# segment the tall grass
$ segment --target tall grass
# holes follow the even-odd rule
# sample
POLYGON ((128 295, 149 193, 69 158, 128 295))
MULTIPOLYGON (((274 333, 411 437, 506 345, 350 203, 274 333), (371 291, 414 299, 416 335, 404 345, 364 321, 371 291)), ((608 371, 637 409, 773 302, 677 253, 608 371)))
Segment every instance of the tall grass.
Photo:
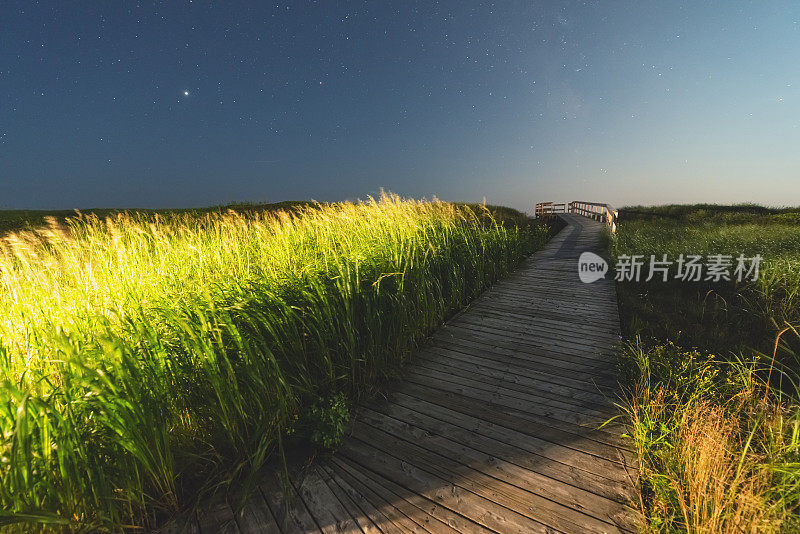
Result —
POLYGON ((797 460, 800 449, 800 412, 796 393, 790 397, 767 385, 757 360, 720 356, 682 348, 668 342, 660 345, 650 341, 635 340, 624 347, 623 359, 632 379, 626 410, 631 422, 631 436, 639 461, 641 485, 641 510, 646 521, 642 526, 643 532, 681 532, 722 533, 795 531, 798 527, 798 506, 800 502, 800 469, 797 460))
POLYGON ((620 283, 619 290, 623 327, 628 340, 620 359, 629 387, 626 409, 631 422, 631 435, 638 454, 642 484, 641 506, 647 532, 775 532, 800 530, 800 395, 798 383, 800 305, 800 229, 787 209, 781 213, 756 206, 669 206, 632 209, 612 242, 612 254, 667 255, 674 260, 679 254, 761 255, 764 259, 758 281, 742 283, 680 282, 620 283))
MULTIPOLYGON (((647 318, 651 334, 694 346, 708 346, 710 350, 738 350, 744 347, 756 348, 762 351, 771 350, 776 333, 788 325, 800 324, 800 224, 783 222, 755 223, 744 213, 742 223, 737 211, 709 212, 705 209, 684 213, 682 218, 644 216, 641 208, 636 208, 636 217, 629 215, 614 238, 611 250, 612 255, 632 254, 643 255, 647 262, 652 254, 659 260, 665 253, 673 262, 680 254, 693 255, 727 254, 735 258, 740 254, 750 257, 760 254, 762 258, 759 276, 755 282, 727 283, 691 283, 671 281, 665 284, 657 281, 645 284, 626 283, 621 286, 624 300, 623 313, 635 312, 639 319, 647 318)), ((666 212, 671 213, 678 208, 673 206, 666 212)), ((660 208, 656 207, 653 212, 660 213, 660 208)))
POLYGON ((1 520, 13 529, 63 529, 91 531, 149 527, 205 493, 255 472, 275 451, 286 436, 301 433, 308 414, 368 395, 381 379, 391 374, 421 337, 547 240, 547 228, 496 224, 487 212, 440 202, 416 202, 385 194, 379 200, 302 208, 292 213, 116 216, 104 220, 88 216, 5 237, 0 248, 0 482, 1 520))

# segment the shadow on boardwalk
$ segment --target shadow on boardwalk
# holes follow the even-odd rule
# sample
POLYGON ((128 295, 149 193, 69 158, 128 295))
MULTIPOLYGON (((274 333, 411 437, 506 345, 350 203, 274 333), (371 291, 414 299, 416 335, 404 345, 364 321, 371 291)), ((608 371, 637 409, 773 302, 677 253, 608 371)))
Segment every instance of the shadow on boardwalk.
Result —
POLYGON ((419 352, 387 400, 360 407, 352 432, 339 451, 291 478, 295 495, 287 505, 278 477, 265 480, 236 518, 228 505, 221 502, 202 511, 186 530, 196 532, 263 533, 346 532, 359 533, 552 532, 633 532, 632 513, 626 504, 632 498, 636 476, 634 456, 622 438, 620 425, 598 426, 616 414, 613 404, 616 384, 613 362, 614 348, 620 337, 614 281, 602 280, 589 285, 579 282, 576 261, 581 252, 600 247, 603 224, 575 215, 563 215, 569 225, 542 250, 528 259, 516 272, 493 287, 434 334, 419 352))

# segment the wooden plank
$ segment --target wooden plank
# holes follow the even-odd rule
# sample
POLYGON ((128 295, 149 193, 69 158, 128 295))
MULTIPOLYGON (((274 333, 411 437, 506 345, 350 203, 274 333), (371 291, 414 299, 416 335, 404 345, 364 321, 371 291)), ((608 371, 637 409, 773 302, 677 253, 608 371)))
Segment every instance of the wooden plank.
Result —
MULTIPOLYGON (((241 534, 281 534, 280 529, 260 491, 256 487, 252 494, 248 496, 247 500, 237 513, 234 505, 234 516, 241 534)), ((233 503, 236 504, 236 499, 233 499, 233 503)))
POLYGON ((478 322, 478 320, 459 320, 447 323, 432 336, 436 337, 441 334, 450 334, 454 336, 476 336, 489 339, 501 339, 508 345, 519 350, 527 350, 535 353, 545 353, 551 357, 555 357, 574 363, 601 368, 607 367, 609 360, 615 353, 616 343, 609 343, 595 344, 588 346, 584 344, 571 344, 569 340, 580 334, 561 334, 542 329, 536 329, 532 332, 522 332, 515 330, 514 325, 505 327, 478 322))
POLYGON ((474 399, 466 399, 459 395, 449 392, 405 382, 397 391, 467 415, 475 415, 481 418, 524 433, 538 437, 553 444, 561 444, 571 448, 617 464, 621 467, 625 463, 619 457, 616 447, 591 439, 587 430, 582 433, 568 432, 551 426, 509 410, 499 410, 487 403, 477 404, 474 399))
POLYGON ((525 342, 526 345, 548 350, 548 352, 557 352, 561 358, 576 363, 580 363, 575 357, 598 361, 603 365, 608 365, 610 356, 616 353, 616 348, 620 342, 605 342, 593 341, 577 332, 570 333, 556 332, 548 328, 542 328, 534 326, 524 326, 508 322, 504 325, 497 319, 475 318, 470 320, 461 320, 448 324, 448 328, 461 328, 481 332, 488 331, 515 341, 531 339, 532 335, 536 337, 536 342, 525 342))
POLYGON ((613 321, 613 317, 605 317, 598 314, 611 314, 614 310, 613 302, 590 302, 575 295, 569 295, 561 291, 544 291, 525 293, 516 292, 509 288, 499 287, 494 287, 477 300, 477 304, 488 301, 499 303, 507 302, 511 304, 528 305, 546 304, 558 308, 572 309, 578 312, 583 312, 591 315, 597 324, 606 324, 610 321, 613 321))
POLYGON ((217 496, 208 503, 198 509, 198 519, 199 531, 204 534, 239 534, 239 530, 231 508, 224 496, 217 496))
POLYGON ((630 499, 629 477, 616 464, 559 444, 555 444, 494 423, 398 393, 392 395, 392 403, 378 406, 378 410, 391 415, 398 414, 429 430, 455 439, 462 438, 464 444, 482 444, 486 446, 485 452, 493 451, 501 455, 501 451, 512 451, 506 459, 522 463, 523 467, 546 469, 548 475, 583 487, 608 498, 624 503, 630 499), (579 481, 590 482, 585 485, 579 481))
POLYGON ((359 420, 412 445, 455 461, 450 465, 463 464, 464 468, 454 467, 460 472, 466 468, 497 479, 544 498, 538 505, 552 509, 561 516, 571 517, 581 525, 585 520, 598 527, 601 531, 625 522, 625 528, 631 529, 626 518, 620 511, 617 502, 554 478, 499 457, 496 444, 491 442, 492 454, 488 454, 471 446, 475 442, 470 440, 468 446, 453 440, 450 435, 440 435, 417 426, 407 419, 417 419, 413 413, 393 411, 399 418, 385 413, 372 410, 365 410, 359 420), (601 521, 599 523, 592 522, 582 516, 587 515, 601 521))
MULTIPOLYGON (((545 396, 509 388, 502 382, 498 385, 493 384, 489 378, 470 376, 465 372, 461 374, 456 368, 443 371, 419 361, 413 370, 403 375, 410 380, 424 385, 432 380, 441 381, 443 390, 459 392, 463 390, 468 390, 494 405, 507 406, 541 417, 552 419, 583 427, 597 428, 616 413, 610 410, 600 411, 558 401, 545 396)), ((618 430, 611 424, 603 425, 607 432, 614 433, 618 430)))
POLYGON ((474 316, 487 323, 491 323, 491 320, 501 320, 513 325, 558 333, 565 335, 577 335, 597 343, 615 345, 619 343, 620 339, 619 333, 612 325, 603 325, 599 326, 576 320, 569 321, 562 319, 555 319, 549 316, 544 316, 542 312, 517 313, 506 310, 500 310, 489 305, 482 305, 474 309, 474 316))
POLYGON ((325 463, 325 467, 354 501, 358 503, 361 509, 366 509, 375 524, 380 526, 381 530, 386 534, 398 533, 403 534, 417 534, 429 532, 403 514, 396 506, 384 500, 377 494, 364 485, 365 477, 358 475, 351 475, 346 468, 340 466, 342 456, 338 455, 325 463))
POLYGON ((343 489, 343 484, 336 475, 331 472, 324 462, 320 462, 317 468, 320 475, 326 483, 328 487, 335 496, 343 508, 345 508, 358 525, 361 531, 365 534, 382 534, 381 526, 392 532, 396 533, 401 532, 386 521, 384 516, 377 514, 371 507, 361 506, 343 489), (368 512, 363 509, 367 508, 368 512))
MULTIPOLYGON (((501 506, 514 513, 498 511, 503 518, 508 518, 521 526, 526 524, 528 520, 539 522, 558 530, 604 533, 619 532, 618 528, 537 495, 521 489, 500 479, 486 475, 445 455, 429 451, 410 441, 399 439, 384 431, 359 420, 354 434, 359 440, 380 452, 371 454, 367 460, 362 457, 362 461, 374 460, 375 456, 380 456, 385 464, 391 464, 402 457, 407 469, 409 465, 441 478, 448 482, 486 500, 480 502, 478 510, 482 510, 493 505, 501 506)), ((461 513, 476 521, 476 511, 466 506, 462 506, 461 513)))
POLYGON ((588 322, 593 314, 581 314, 573 310, 551 306, 525 305, 512 304, 508 302, 502 303, 497 303, 493 301, 483 301, 474 303, 473 308, 485 313, 500 316, 508 315, 520 318, 532 317, 559 323, 566 325, 580 327, 608 334, 619 335, 619 325, 614 321, 599 323, 588 322))
POLYGON ((557 322, 538 321, 534 319, 522 320, 517 320, 512 317, 489 314, 482 310, 476 309, 475 313, 463 316, 448 324, 459 324, 464 323, 492 327, 499 327, 500 331, 509 331, 539 337, 543 335, 553 339, 564 340, 580 348, 586 346, 591 349, 597 346, 612 348, 619 344, 619 336, 611 334, 597 334, 578 327, 564 326, 557 322))
POLYGON ((515 329, 511 326, 494 325, 490 326, 473 321, 460 321, 456 324, 448 324, 447 329, 453 329, 470 330, 485 335, 500 336, 521 346, 531 347, 557 354, 560 359, 578 364, 582 364, 587 360, 597 366, 607 365, 611 356, 615 353, 613 346, 581 343, 564 337, 543 331, 535 332, 523 332, 515 329))
MULTIPOLYGON (((519 300, 533 299, 540 300, 550 300, 597 311, 605 311, 613 308, 615 303, 613 299, 613 288, 605 286, 601 283, 584 284, 576 280, 574 284, 559 284, 555 282, 546 282, 530 283, 523 279, 512 281, 505 281, 494 285, 491 289, 481 296, 481 300, 501 297, 519 300)), ((598 320, 606 319, 598 316, 598 320)), ((577 267, 577 262, 572 267, 577 267)))
POLYGON ((283 475, 277 469, 268 472, 266 477, 259 485, 262 495, 283 534, 302 534, 321 531, 306 507, 289 481, 285 480, 283 475))
POLYGON ((526 341, 524 337, 472 325, 448 325, 432 336, 432 340, 445 340, 449 337, 456 337, 466 341, 482 342, 493 347, 507 348, 521 355, 534 356, 551 360, 551 365, 557 365, 584 372, 584 374, 595 374, 612 376, 611 365, 612 352, 610 349, 605 351, 597 350, 595 354, 573 350, 566 351, 562 348, 554 347, 541 342, 537 343, 526 341))
POLYGON ((428 374, 427 369, 434 373, 443 373, 456 376, 461 379, 475 381, 480 385, 481 389, 492 391, 504 391, 513 396, 520 396, 525 399, 538 399, 544 404, 579 412, 585 412, 602 417, 606 421, 609 417, 609 413, 616 414, 616 407, 606 399, 570 397, 559 393, 542 389, 538 383, 529 386, 525 378, 515 375, 512 379, 506 380, 502 372, 471 367, 469 363, 465 365, 457 358, 448 357, 436 359, 424 359, 414 360, 415 372, 429 376, 436 376, 428 374))
POLYGON ((173 519, 162 525, 153 531, 157 534, 199 534, 201 533, 196 511, 192 511, 191 513, 173 519))
POLYGON ((534 325, 539 323, 572 332, 576 331, 597 337, 609 339, 613 342, 619 342, 619 332, 615 324, 611 322, 598 324, 593 324, 569 314, 563 313, 559 316, 555 316, 552 310, 540 310, 520 307, 514 308, 508 305, 501 307, 488 302, 476 304, 472 309, 482 315, 506 319, 510 321, 534 325))
POLYGON ((528 313, 534 313, 565 321, 576 321, 583 322, 597 329, 611 329, 615 332, 619 331, 620 326, 616 317, 609 317, 599 322, 597 318, 597 311, 588 309, 574 302, 556 301, 549 301, 541 298, 519 299, 487 298, 482 297, 473 303, 473 309, 484 309, 507 310, 511 313, 523 314, 528 313))
POLYGON ((601 280, 588 284, 581 282, 576 263, 573 268, 567 271, 558 270, 536 269, 521 271, 495 285, 502 287, 513 286, 522 290, 544 287, 554 289, 569 289, 582 294, 612 293, 613 288, 610 284, 606 284, 601 280))
POLYGON ((452 338, 432 338, 423 350, 436 349, 460 354, 482 361, 490 361, 495 362, 499 365, 505 365, 519 373, 536 373, 536 377, 568 387, 575 389, 588 391, 594 393, 600 392, 604 394, 610 389, 614 389, 618 382, 614 377, 607 373, 594 373, 579 369, 548 357, 519 351, 493 344, 490 340, 452 338))
MULTIPOLYGON (((479 301, 503 298, 514 300, 549 300, 581 307, 582 309, 603 312, 609 312, 614 310, 613 292, 609 290, 605 291, 602 285, 576 283, 572 284, 562 284, 555 282, 532 283, 525 280, 519 280, 514 283, 504 283, 493 286, 479 301)), ((605 321, 605 317, 598 316, 596 320, 605 321)))
MULTIPOLYGON (((573 288, 578 294, 592 292, 601 297, 615 296, 614 282, 609 279, 601 280, 588 284, 581 282, 579 278, 577 258, 571 259, 548 258, 539 260, 522 269, 518 269, 515 273, 493 285, 491 289, 508 290, 519 288, 522 294, 531 294, 530 288, 540 288, 548 291, 548 296, 553 295, 558 298, 556 289, 573 288)), ((599 304, 608 303, 604 301, 599 304)))
POLYGON ((541 292, 537 294, 522 295, 509 290, 495 289, 492 293, 486 294, 474 304, 478 307, 484 303, 507 304, 518 307, 528 307, 532 309, 548 309, 570 311, 582 315, 595 325, 616 325, 616 318, 609 316, 616 310, 612 303, 600 305, 587 303, 583 298, 562 292, 549 294, 541 292))
POLYGON ((447 380, 457 382, 466 385, 471 384, 480 389, 501 392, 508 395, 568 410, 579 412, 588 416, 597 416, 606 420, 609 409, 618 413, 608 396, 604 396, 599 390, 583 390, 582 394, 574 389, 559 387, 560 384, 531 379, 521 374, 513 366, 500 372, 489 367, 477 365, 461 357, 467 356, 454 351, 443 354, 434 353, 415 359, 413 369, 409 369, 408 373, 418 373, 424 376, 437 376, 441 373, 458 377, 458 379, 448 376, 447 380))
POLYGON ((348 511, 344 508, 317 471, 316 467, 312 467, 299 474, 293 474, 293 481, 296 489, 321 531, 325 534, 361 534, 361 528, 348 511))
POLYGON ((518 314, 535 314, 566 322, 578 322, 599 330, 610 330, 614 333, 619 332, 620 325, 614 317, 601 321, 597 320, 598 311, 589 310, 582 306, 565 302, 555 302, 542 299, 527 299, 523 300, 507 298, 486 298, 475 302, 471 309, 505 311, 518 314))
POLYGON ((420 386, 438 389, 444 392, 459 395, 479 405, 486 404, 508 414, 515 414, 525 419, 570 433, 586 437, 620 450, 627 457, 631 457, 632 445, 621 437, 624 432, 623 426, 615 421, 608 422, 612 415, 608 414, 604 417, 596 417, 588 414, 570 411, 509 395, 499 390, 477 390, 473 384, 464 385, 464 381, 446 380, 444 376, 433 378, 416 373, 409 373, 406 379, 409 383, 414 383, 420 386))
POLYGON ((404 376, 405 382, 423 387, 431 388, 460 396, 468 402, 472 402, 476 405, 483 404, 498 408, 504 412, 517 414, 521 417, 570 433, 589 436, 596 441, 618 447, 619 437, 613 432, 600 427, 606 420, 601 418, 564 410, 511 396, 499 391, 478 390, 472 384, 467 385, 454 381, 450 381, 440 374, 433 377, 425 376, 412 371, 404 376))
POLYGON ((577 399, 593 401, 598 405, 614 405, 614 399, 597 387, 593 385, 588 386, 584 383, 575 384, 571 381, 563 380, 563 376, 554 375, 538 370, 515 365, 501 359, 494 359, 476 355, 467 349, 463 351, 456 347, 445 349, 435 346, 427 346, 420 352, 420 358, 434 362, 445 362, 451 366, 455 366, 499 379, 503 379, 514 384, 524 385, 534 390, 545 391, 552 394, 577 399))
POLYGON ((374 448, 371 444, 355 438, 346 441, 340 453, 352 462, 366 466, 410 492, 424 497, 463 516, 488 529, 498 532, 516 533, 520 534, 533 532, 542 533, 549 532, 549 528, 540 522, 533 520, 497 504, 493 501, 479 496, 454 483, 453 477, 442 478, 442 473, 422 470, 409 461, 399 459, 383 450, 374 448))
MULTIPOLYGON (((392 514, 395 509, 400 515, 394 514, 396 524, 415 529, 415 531, 429 532, 435 534, 455 534, 462 531, 469 531, 474 527, 443 506, 439 500, 432 499, 426 494, 416 491, 410 491, 394 479, 352 460, 352 455, 339 454, 331 461, 338 473, 347 479, 351 484, 367 489, 387 503, 380 509, 392 514)), ((359 441, 350 439, 345 446, 360 446, 359 441)), ((436 481, 432 479, 425 482, 432 484, 436 481)))

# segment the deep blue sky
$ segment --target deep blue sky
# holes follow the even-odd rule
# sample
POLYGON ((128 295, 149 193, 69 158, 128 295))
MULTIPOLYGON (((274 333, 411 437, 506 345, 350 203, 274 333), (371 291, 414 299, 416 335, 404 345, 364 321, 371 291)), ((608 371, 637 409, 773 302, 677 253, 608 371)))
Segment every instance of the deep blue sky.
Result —
POLYGON ((489 201, 529 210, 536 200, 598 200, 616 204, 709 201, 800 205, 800 2, 482 2, 463 0, 448 2, 188 2, 36 2, 3 0, 0 6, 0 207, 51 208, 200 206, 234 201, 335 200, 373 195, 382 187, 406 196, 489 201))

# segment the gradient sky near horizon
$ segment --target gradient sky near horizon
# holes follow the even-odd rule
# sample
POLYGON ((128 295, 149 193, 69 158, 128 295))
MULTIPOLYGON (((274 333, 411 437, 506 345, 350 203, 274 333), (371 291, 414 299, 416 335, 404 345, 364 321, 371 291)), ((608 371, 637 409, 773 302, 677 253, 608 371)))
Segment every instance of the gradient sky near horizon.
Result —
POLYGON ((531 212, 536 200, 592 200, 621 205, 681 202, 754 202, 771 205, 800 205, 800 4, 796 2, 575 2, 479 1, 206 2, 202 1, 136 2, 5 1, 0 6, 0 208, 187 207, 243 201, 360 199, 383 188, 405 196, 505 204, 531 212))

